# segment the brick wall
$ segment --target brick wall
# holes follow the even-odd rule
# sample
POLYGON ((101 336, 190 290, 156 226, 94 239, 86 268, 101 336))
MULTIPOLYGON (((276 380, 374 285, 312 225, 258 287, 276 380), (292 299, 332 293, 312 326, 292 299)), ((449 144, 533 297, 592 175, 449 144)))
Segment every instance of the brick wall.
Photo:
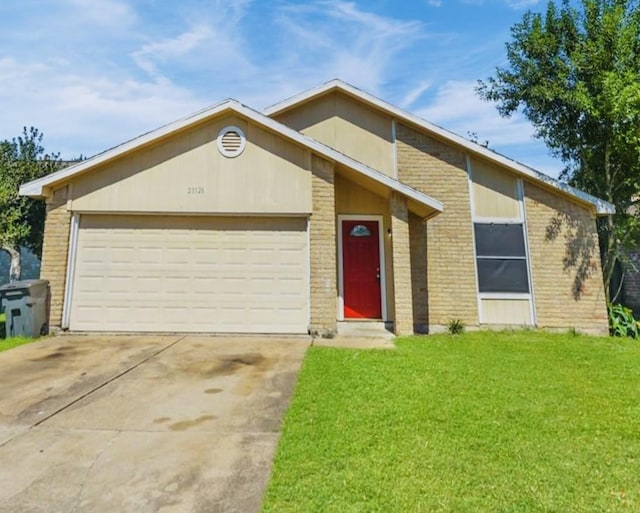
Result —
POLYGON ((66 210, 67 188, 65 187, 54 192, 47 203, 47 209, 41 266, 41 278, 49 281, 50 291, 50 314, 49 325, 54 328, 61 326, 67 266, 71 213, 66 210))
POLYGON ((310 219, 311 301, 311 318, 310 327, 311 333, 326 336, 333 336, 336 332, 337 290, 336 227, 334 173, 333 164, 313 155, 312 160, 312 191, 313 213, 310 219))
MULTIPOLYGON (((430 326, 442 326, 454 318, 459 318, 469 325, 478 324, 474 251, 468 180, 465 157, 462 152, 401 124, 397 125, 398 176, 401 181, 443 202, 445 211, 427 223, 427 252, 428 322, 430 326)), ((420 276, 414 275, 414 279, 421 280, 420 276)), ((419 282, 413 288, 421 287, 419 282)))
POLYGON ((413 324, 413 313, 412 282, 410 249, 409 228, 409 216, 405 198, 400 197, 397 193, 393 193, 390 200, 392 239, 393 278, 395 295, 394 332, 399 335, 414 333, 413 324))
POLYGON ((607 316, 595 220, 588 210, 562 197, 547 191, 535 185, 524 182, 528 237, 537 323, 538 327, 565 328, 572 327, 589 332, 608 333, 607 316))
POLYGON ((412 291, 413 307, 413 319, 414 331, 417 333, 426 333, 428 330, 428 299, 427 276, 427 221, 411 213, 409 215, 409 225, 412 291))

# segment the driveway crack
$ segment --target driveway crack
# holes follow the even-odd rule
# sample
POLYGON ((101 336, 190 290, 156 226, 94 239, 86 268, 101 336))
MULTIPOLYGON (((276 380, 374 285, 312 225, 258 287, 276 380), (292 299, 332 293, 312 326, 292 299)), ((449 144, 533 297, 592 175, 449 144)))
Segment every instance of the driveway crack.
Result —
POLYGON ((104 446, 99 452, 97 452, 92 461, 86 472, 83 480, 81 484, 80 483, 80 488, 73 502, 71 513, 75 513, 80 504, 82 496, 89 479, 90 474, 102 456, 112 445, 116 440, 122 433, 122 431, 118 431, 104 446))
POLYGON ((31 426, 31 429, 37 427, 57 415, 99 390, 125 375, 136 369, 147 362, 176 345, 176 344, 185 339, 188 335, 184 335, 135 364, 97 386, 88 391, 67 404, 61 407, 47 416, 39 420, 31 426))

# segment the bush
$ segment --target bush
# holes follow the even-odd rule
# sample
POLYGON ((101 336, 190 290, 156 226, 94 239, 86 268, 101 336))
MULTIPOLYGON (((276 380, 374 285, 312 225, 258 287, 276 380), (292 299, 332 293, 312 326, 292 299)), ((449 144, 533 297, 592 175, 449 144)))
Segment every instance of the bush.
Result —
POLYGON ((612 336, 616 336, 638 338, 640 331, 640 324, 633 316, 632 310, 620 304, 608 304, 609 326, 609 331, 612 336))
POLYGON ((448 322, 447 328, 448 332, 452 335, 458 335, 464 333, 465 329, 465 323, 460 319, 453 319, 448 322))

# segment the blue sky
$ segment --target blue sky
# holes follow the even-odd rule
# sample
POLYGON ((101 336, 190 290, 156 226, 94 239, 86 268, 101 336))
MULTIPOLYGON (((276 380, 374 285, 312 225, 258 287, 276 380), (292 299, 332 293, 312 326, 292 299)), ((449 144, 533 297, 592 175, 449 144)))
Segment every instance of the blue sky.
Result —
POLYGON ((545 6, 536 0, 380 0, 358 1, 324 0, 295 1, 242 0, 4 0, 0 18, 0 139, 16 137, 24 125, 35 126, 45 133, 45 147, 67 159, 81 154, 89 156, 230 96, 259 110, 280 100, 334 78, 340 78, 460 135, 476 132, 480 141, 488 140, 492 149, 556 177, 563 165, 550 157, 544 145, 533 139, 533 129, 523 117, 499 118, 494 105, 479 101, 473 90, 477 80, 489 77, 497 65, 505 66, 505 48, 512 27, 527 9, 540 10, 545 6))

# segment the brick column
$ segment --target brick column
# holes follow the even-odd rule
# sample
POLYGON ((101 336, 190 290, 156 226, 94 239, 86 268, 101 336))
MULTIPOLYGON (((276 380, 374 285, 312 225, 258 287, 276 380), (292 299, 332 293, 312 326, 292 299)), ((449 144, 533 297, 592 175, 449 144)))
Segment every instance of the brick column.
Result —
POLYGON ((313 155, 312 160, 312 198, 313 212, 310 219, 310 245, 311 275, 310 290, 311 312, 310 331, 312 335, 317 335, 331 337, 335 335, 337 328, 336 314, 337 308, 337 273, 336 250, 336 224, 334 174, 333 164, 313 155))
POLYGON ((50 293, 50 304, 49 327, 57 328, 61 327, 67 268, 68 252, 71 218, 71 213, 66 209, 67 195, 67 186, 53 192, 47 201, 47 210, 41 264, 40 277, 49 281, 50 293))
POLYGON ((409 215, 406 203, 406 199, 396 193, 391 194, 390 203, 392 238, 393 285, 395 298, 394 331, 397 335, 413 334, 413 301, 411 273, 410 243, 409 230, 409 215))

